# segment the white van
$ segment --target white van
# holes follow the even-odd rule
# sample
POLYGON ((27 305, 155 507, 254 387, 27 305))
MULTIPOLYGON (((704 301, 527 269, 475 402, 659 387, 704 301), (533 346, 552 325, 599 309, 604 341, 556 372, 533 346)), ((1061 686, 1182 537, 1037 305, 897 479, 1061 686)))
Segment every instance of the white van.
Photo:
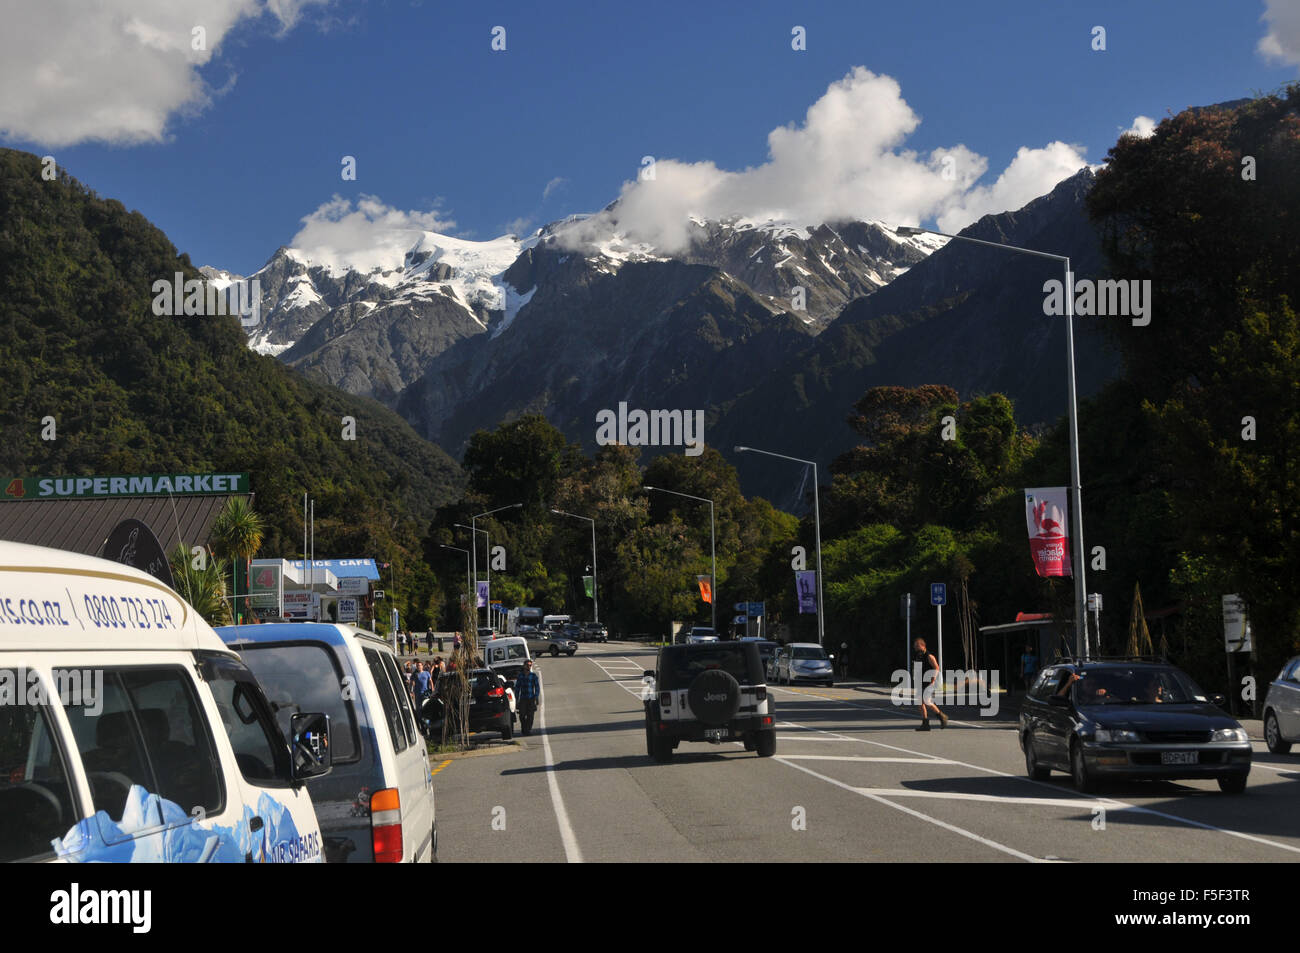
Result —
POLYGON ((254 672, 285 727, 295 711, 309 709, 327 712, 332 729, 332 772, 309 783, 322 834, 326 862, 435 862, 437 846, 434 791, 426 744, 391 643, 373 633, 342 623, 284 623, 217 627, 216 632, 254 672))
POLYGON ((481 654, 487 666, 511 682, 522 672, 531 657, 526 639, 521 637, 508 636, 498 638, 480 645, 481 654))
POLYGON ((305 780, 330 770, 329 719, 322 713, 298 714, 291 725, 295 744, 288 744, 256 679, 185 601, 162 582, 132 567, 87 556, 23 544, 0 542, 0 860, 95 862, 319 862, 322 858, 321 834, 305 780))

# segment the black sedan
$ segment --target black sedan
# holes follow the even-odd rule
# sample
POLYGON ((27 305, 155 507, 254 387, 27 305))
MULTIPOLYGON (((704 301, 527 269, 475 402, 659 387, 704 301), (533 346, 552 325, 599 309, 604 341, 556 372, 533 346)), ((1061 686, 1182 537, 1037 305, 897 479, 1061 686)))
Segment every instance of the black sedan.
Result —
POLYGON ((1077 790, 1093 793, 1105 779, 1156 780, 1215 779, 1224 793, 1243 792, 1251 766, 1252 749, 1245 729, 1221 708, 1223 696, 1208 697, 1184 672, 1165 662, 1083 661, 1050 666, 1041 672, 1021 706, 1019 736, 1029 777, 1044 781, 1053 769, 1071 773, 1077 790))
MULTIPOLYGON (((468 732, 498 731, 506 741, 512 739, 515 714, 513 691, 504 679, 491 669, 472 669, 466 674, 469 693, 468 732)), ((459 705, 461 688, 455 673, 445 673, 439 677, 436 691, 421 704, 421 716, 427 725, 430 738, 440 736, 449 708, 453 709, 459 705)))

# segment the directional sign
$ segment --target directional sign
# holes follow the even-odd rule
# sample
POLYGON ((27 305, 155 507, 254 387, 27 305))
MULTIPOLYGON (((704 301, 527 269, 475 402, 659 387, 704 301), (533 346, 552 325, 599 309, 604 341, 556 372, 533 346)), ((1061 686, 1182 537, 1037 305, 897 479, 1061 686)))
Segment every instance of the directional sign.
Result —
POLYGON ((741 614, 734 616, 733 621, 734 624, 747 624, 748 618, 746 615, 741 614))
POLYGON ((765 615, 765 602, 749 602, 747 605, 747 614, 753 616, 761 616, 765 615))
POLYGON ((739 602, 734 605, 735 612, 740 613, 746 613, 749 603, 745 602, 739 602))
POLYGON ((942 606, 946 604, 946 583, 932 583, 930 587, 930 601, 933 606, 942 606))

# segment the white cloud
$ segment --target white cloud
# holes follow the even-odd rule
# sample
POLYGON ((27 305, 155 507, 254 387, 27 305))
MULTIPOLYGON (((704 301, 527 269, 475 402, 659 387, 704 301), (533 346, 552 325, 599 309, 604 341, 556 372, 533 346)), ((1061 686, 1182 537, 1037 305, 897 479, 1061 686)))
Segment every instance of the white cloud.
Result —
POLYGON ((1120 135, 1132 135, 1141 138, 1147 138, 1153 135, 1157 122, 1153 118, 1141 115, 1135 117, 1130 127, 1121 131, 1120 135))
POLYGON ((437 211, 403 211, 390 207, 374 196, 362 195, 355 204, 349 199, 337 195, 302 219, 303 226, 288 245, 310 258, 313 265, 321 265, 338 273, 350 269, 366 273, 378 268, 390 269, 400 265, 405 254, 426 231, 445 233, 455 228, 455 221, 441 219, 437 211))
POLYGON ((1294 65, 1300 65, 1300 0, 1265 0, 1265 12, 1261 18, 1268 23, 1268 31, 1258 44, 1257 50, 1268 59, 1294 65))
POLYGON ((543 201, 547 200, 556 189, 568 182, 566 178, 557 176, 551 179, 546 185, 543 190, 542 197, 543 201))
POLYGON ((1085 165, 1080 148, 1057 141, 1042 149, 1019 148, 1015 157, 1007 168, 991 186, 978 186, 967 192, 958 203, 951 206, 937 218, 941 231, 956 232, 987 214, 1017 209, 1049 191, 1054 185, 1078 171, 1085 165))
POLYGON ((992 187, 974 187, 987 170, 987 160, 961 144, 923 154, 903 147, 904 140, 920 126, 920 119, 902 97, 898 81, 859 67, 835 83, 808 109, 803 124, 778 127, 768 135, 768 162, 737 172, 722 170, 711 162, 688 163, 660 158, 654 165, 654 179, 624 183, 617 206, 568 229, 565 238, 571 245, 600 239, 612 229, 668 253, 686 248, 690 216, 776 220, 813 224, 850 218, 909 224, 937 218, 945 225, 960 229, 986 212, 1015 208, 1044 193, 1085 164, 1078 149, 1055 142, 1042 149, 1023 149, 992 187))
POLYGON ((266 17, 283 33, 292 27, 305 6, 329 0, 99 0, 93 4, 81 0, 5 0, 0 41, 0 134, 56 148, 94 140, 126 145, 162 141, 169 119, 178 112, 202 110, 214 96, 198 70, 212 60, 223 39, 242 21, 266 17), (191 48, 195 27, 203 27, 205 50, 191 48))

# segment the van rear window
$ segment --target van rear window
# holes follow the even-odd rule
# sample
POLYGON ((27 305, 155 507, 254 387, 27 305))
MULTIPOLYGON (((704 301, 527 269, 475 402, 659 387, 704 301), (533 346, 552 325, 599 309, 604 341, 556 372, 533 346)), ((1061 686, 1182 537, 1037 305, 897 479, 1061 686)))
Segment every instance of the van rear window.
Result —
POLYGON ((285 738, 290 738, 290 721, 293 714, 300 712, 324 712, 330 716, 330 739, 334 763, 355 762, 359 757, 359 734, 354 704, 355 690, 350 693, 344 690, 342 673, 331 649, 322 643, 304 642, 277 644, 247 644, 240 646, 241 658, 256 676, 276 712, 277 724, 285 738))
POLYGON ((378 692, 394 749, 399 752, 404 750, 410 745, 403 726, 402 715, 398 707, 397 698, 379 652, 369 648, 364 648, 363 653, 378 692))

